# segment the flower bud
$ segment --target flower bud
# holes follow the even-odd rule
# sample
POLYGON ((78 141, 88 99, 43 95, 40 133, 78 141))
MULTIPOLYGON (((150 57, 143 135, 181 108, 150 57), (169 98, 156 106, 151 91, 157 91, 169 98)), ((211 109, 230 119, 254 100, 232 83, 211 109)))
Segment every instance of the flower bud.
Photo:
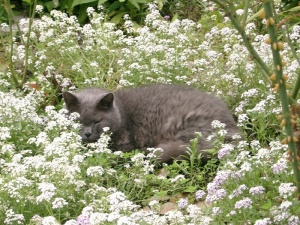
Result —
POLYGON ((280 125, 282 127, 286 125, 286 121, 283 119, 280 125))
POLYGON ((264 9, 261 9, 258 14, 258 16, 261 20, 262 19, 266 18, 266 13, 264 9))
POLYGON ((276 74, 274 72, 269 78, 271 79, 269 80, 276 81, 276 74))
POLYGON ((265 40, 266 45, 267 44, 271 44, 271 38, 269 37, 268 36, 265 40))
POLYGON ((270 25, 274 25, 275 22, 273 18, 271 16, 270 18, 266 20, 266 26, 269 27, 270 25))
POLYGON ((278 92, 279 88, 279 84, 276 84, 274 88, 273 89, 274 92, 278 92))
POLYGON ((285 74, 283 74, 283 78, 286 82, 288 80, 288 76, 285 74))
POLYGON ((283 50, 284 48, 284 46, 282 42, 278 42, 277 45, 277 46, 279 50, 283 50))

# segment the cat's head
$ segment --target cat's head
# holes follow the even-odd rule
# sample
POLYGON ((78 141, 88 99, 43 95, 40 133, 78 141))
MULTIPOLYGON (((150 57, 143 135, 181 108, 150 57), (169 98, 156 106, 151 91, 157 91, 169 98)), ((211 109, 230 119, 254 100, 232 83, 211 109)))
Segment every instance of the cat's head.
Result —
POLYGON ((82 125, 82 128, 80 132, 81 137, 84 142, 96 142, 99 138, 102 132, 104 127, 109 127, 113 134, 120 128, 121 124, 121 118, 119 110, 116 106, 114 98, 114 94, 105 90, 99 89, 86 89, 76 93, 64 92, 63 95, 66 105, 66 107, 70 113, 74 112, 78 112, 80 116, 79 120, 82 125))

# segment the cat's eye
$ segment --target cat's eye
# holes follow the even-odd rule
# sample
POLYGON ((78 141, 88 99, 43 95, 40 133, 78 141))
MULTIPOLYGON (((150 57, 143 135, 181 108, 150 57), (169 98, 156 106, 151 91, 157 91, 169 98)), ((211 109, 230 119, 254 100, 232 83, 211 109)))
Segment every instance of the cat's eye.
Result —
POLYGON ((94 125, 97 125, 101 123, 102 119, 100 121, 96 121, 95 120, 94 125))

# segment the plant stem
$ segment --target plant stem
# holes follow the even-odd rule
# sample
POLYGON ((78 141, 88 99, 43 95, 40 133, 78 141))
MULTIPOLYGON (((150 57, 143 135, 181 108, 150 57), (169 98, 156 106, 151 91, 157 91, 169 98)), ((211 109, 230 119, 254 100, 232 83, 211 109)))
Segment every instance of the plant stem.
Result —
POLYGON ((30 15, 31 15, 29 19, 28 30, 26 43, 24 43, 25 47, 25 64, 23 74, 22 80, 20 85, 23 86, 25 84, 27 76, 28 63, 28 59, 30 43, 30 35, 32 27, 33 19, 35 16, 35 9, 37 4, 37 0, 35 0, 32 8, 31 9, 30 15))
POLYGON ((296 84, 294 87, 292 94, 291 98, 292 97, 294 99, 296 99, 299 92, 300 86, 300 72, 298 72, 298 74, 296 84))
POLYGON ((249 52, 253 57, 254 59, 261 68, 264 75, 266 79, 272 87, 273 84, 269 77, 270 75, 270 70, 269 68, 264 62, 258 54, 249 40, 244 29, 241 25, 239 21, 236 19, 237 17, 234 6, 232 3, 229 3, 229 6, 228 6, 219 0, 212 0, 222 7, 234 26, 242 37, 243 41, 249 52))
POLYGON ((10 38, 11 40, 9 54, 9 64, 8 66, 10 71, 12 75, 13 80, 17 87, 19 87, 19 83, 18 78, 15 72, 13 65, 13 60, 14 44, 13 37, 12 22, 13 24, 12 17, 12 12, 11 10, 9 1, 4 1, 4 7, 9 16, 8 17, 9 24, 10 38))
POLYGON ((30 40, 30 36, 32 25, 33 19, 35 15, 35 9, 37 4, 37 0, 35 0, 31 9, 31 14, 30 12, 31 17, 29 19, 28 32, 26 36, 26 42, 22 34, 18 21, 16 20, 14 15, 10 7, 10 5, 9 1, 5 1, 4 4, 5 9, 8 15, 10 34, 11 39, 10 50, 10 58, 9 67, 11 74, 12 72, 12 77, 15 83, 18 88, 22 88, 26 81, 27 75, 28 64, 29 54, 30 40), (24 68, 22 78, 20 83, 18 79, 13 66, 13 59, 12 61, 14 51, 13 46, 14 42, 13 41, 13 32, 12 25, 13 21, 14 21, 17 27, 17 29, 20 35, 21 42, 24 44, 25 48, 25 53, 24 68))
MULTIPOLYGON (((299 66, 300 64, 300 60, 291 41, 290 37, 289 32, 285 32, 283 28, 282 30, 283 32, 286 36, 287 41, 293 55, 296 60, 297 60, 298 64, 299 66)), ((300 73, 298 72, 297 80, 293 90, 292 93, 292 94, 291 98, 296 99, 299 92, 300 86, 300 73)), ((286 30, 288 30, 288 25, 286 22, 285 26, 286 24, 286 30)))
POLYGON ((297 159, 298 154, 297 151, 296 144, 293 137, 294 137, 292 124, 291 119, 291 115, 286 87, 286 82, 283 76, 282 63, 278 46, 277 34, 274 20, 273 18, 272 5, 270 1, 268 1, 263 3, 264 9, 266 13, 267 26, 271 41, 271 45, 273 57, 273 62, 275 67, 276 81, 279 86, 279 92, 282 109, 283 120, 285 125, 286 137, 290 153, 290 156, 293 168, 297 189, 298 193, 298 197, 300 197, 300 175, 299 162, 297 159))
POLYGON ((242 23, 241 23, 244 28, 246 25, 247 18, 249 5, 249 0, 246 0, 244 8, 243 16, 242 19, 242 23))

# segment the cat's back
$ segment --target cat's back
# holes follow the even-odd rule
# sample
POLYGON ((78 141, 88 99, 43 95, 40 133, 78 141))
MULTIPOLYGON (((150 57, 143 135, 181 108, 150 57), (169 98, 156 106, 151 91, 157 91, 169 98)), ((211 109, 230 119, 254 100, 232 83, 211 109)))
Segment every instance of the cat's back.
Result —
POLYGON ((214 114, 220 111, 228 110, 227 105, 218 98, 212 95, 199 90, 188 86, 178 85, 156 84, 157 85, 141 86, 143 87, 124 89, 115 93, 120 98, 122 102, 126 102, 127 110, 133 113, 138 111, 136 109, 143 109, 145 112, 158 111, 162 113, 165 112, 167 117, 175 113, 184 112, 191 114, 193 110, 201 111, 201 113, 208 114, 214 114))
POLYGON ((196 98, 200 95, 208 96, 208 94, 194 88, 187 86, 171 84, 153 84, 155 85, 150 85, 133 88, 128 88, 122 89, 116 92, 116 94, 119 98, 126 99, 133 104, 137 104, 141 105, 151 103, 156 104, 156 102, 162 102, 167 100, 171 103, 173 99, 177 99, 173 102, 178 102, 178 99, 189 99, 191 100, 196 98), (144 100, 141 103, 140 100, 144 100))
POLYGON ((230 111, 225 103, 218 98, 212 95, 188 86, 176 85, 167 85, 159 84, 155 85, 144 86, 137 88, 120 90, 116 93, 123 103, 125 102, 124 106, 136 126, 134 129, 141 134, 148 132, 155 136, 159 136, 174 134, 179 131, 194 128, 194 130, 210 130, 212 120, 218 120, 226 124, 228 128, 232 127, 236 128, 235 122, 230 111))

